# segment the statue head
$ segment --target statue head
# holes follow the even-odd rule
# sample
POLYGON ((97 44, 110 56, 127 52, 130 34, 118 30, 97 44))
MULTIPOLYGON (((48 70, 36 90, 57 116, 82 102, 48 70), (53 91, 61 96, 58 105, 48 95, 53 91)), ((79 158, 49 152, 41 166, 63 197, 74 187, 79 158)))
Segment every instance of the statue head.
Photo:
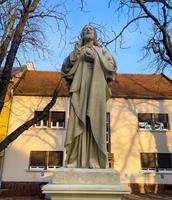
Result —
POLYGON ((85 43, 92 40, 94 45, 96 46, 100 46, 99 45, 97 41, 97 36, 96 29, 92 26, 88 24, 89 25, 85 25, 81 32, 80 37, 81 35, 81 46, 84 46, 85 43))

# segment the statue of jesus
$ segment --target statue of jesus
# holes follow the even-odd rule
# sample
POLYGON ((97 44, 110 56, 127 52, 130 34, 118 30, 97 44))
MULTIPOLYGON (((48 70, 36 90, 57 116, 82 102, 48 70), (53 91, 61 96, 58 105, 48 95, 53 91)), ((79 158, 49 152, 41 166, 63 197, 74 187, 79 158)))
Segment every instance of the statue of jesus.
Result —
POLYGON ((109 84, 113 79, 113 73, 116 69, 116 64, 113 58, 106 49, 102 48, 98 43, 96 30, 92 25, 87 25, 82 29, 80 41, 76 43, 75 48, 65 60, 62 66, 62 74, 68 83, 69 84, 70 102, 70 110, 65 143, 66 153, 66 167, 73 168, 108 168, 108 160, 106 142, 106 101, 110 98, 111 94, 109 84))

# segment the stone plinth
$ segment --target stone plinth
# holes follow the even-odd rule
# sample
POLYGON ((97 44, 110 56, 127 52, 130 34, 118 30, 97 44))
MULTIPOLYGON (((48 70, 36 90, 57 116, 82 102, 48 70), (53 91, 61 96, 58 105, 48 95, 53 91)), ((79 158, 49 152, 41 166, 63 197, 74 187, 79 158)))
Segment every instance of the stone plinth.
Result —
POLYGON ((116 200, 120 200, 123 194, 127 194, 129 193, 129 189, 125 186, 121 184, 120 183, 120 179, 119 174, 116 170, 110 169, 90 169, 68 168, 59 168, 54 174, 52 182, 52 184, 48 184, 43 187, 42 189, 44 194, 50 194, 52 200, 87 200, 85 199, 94 200, 109 200, 111 199, 116 200))

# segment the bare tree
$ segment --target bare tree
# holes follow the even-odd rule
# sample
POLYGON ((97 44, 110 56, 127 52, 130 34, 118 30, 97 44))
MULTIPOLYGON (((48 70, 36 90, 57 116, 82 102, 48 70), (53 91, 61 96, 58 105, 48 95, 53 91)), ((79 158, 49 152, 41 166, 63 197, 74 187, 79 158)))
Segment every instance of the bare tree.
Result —
MULTIPOLYGON (((58 31, 61 31, 62 26, 64 27, 63 31, 67 26, 65 17, 67 13, 64 3, 58 1, 50 3, 48 0, 41 1, 39 0, 17 0, 13 1, 7 0, 0 0, 0 67, 3 67, 2 74, 0 78, 0 114, 3 109, 5 98, 11 79, 11 74, 14 63, 17 57, 17 53, 21 50, 30 48, 43 53, 47 50, 45 33, 44 32, 45 26, 49 26, 50 20, 54 20, 56 26, 58 31)), ((58 92, 58 89, 56 89, 53 96, 51 100, 43 110, 41 114, 35 118, 30 120, 19 127, 12 133, 0 143, 0 151, 7 147, 9 143, 10 143, 14 140, 21 134, 30 127, 39 121, 44 118, 44 117, 54 104, 55 104, 58 92)), ((61 86, 61 80, 59 84, 58 88, 61 86)))
MULTIPOLYGON (((151 31, 150 29, 149 34, 143 48, 146 56, 153 53, 154 57, 153 62, 157 70, 158 71, 162 71, 167 67, 172 66, 172 42, 171 38, 172 32, 172 4, 171 0, 119 0, 114 2, 117 4, 117 10, 118 14, 124 11, 128 17, 128 21, 123 27, 121 31, 117 35, 116 33, 114 38, 105 43, 106 46, 113 42, 117 41, 118 38, 122 42, 124 31, 125 33, 126 29, 132 25, 135 25, 137 29, 144 24, 146 29, 147 27, 151 27, 151 31), (140 23, 143 21, 144 19, 144 23, 140 23)), ((109 0, 109 6, 113 6, 113 0, 109 0)))
POLYGON ((66 26, 66 22, 65 18, 66 12, 62 7, 64 7, 64 3, 56 3, 52 7, 52 5, 48 6, 48 0, 43 1, 37 0, 19 0, 13 1, 7 0, 5 1, 0 1, 1 6, 0 9, 0 33, 2 33, 0 36, 0 67, 4 63, 3 71, 0 82, 0 113, 4 105, 4 101, 9 83, 11 78, 11 73, 13 65, 17 55, 18 50, 22 47, 26 49, 25 50, 29 47, 38 51, 44 52, 46 50, 46 40, 45 35, 43 29, 45 29, 46 18, 54 19, 56 23, 58 30, 60 30, 61 22, 66 26), (42 23, 44 26, 43 28, 42 23))

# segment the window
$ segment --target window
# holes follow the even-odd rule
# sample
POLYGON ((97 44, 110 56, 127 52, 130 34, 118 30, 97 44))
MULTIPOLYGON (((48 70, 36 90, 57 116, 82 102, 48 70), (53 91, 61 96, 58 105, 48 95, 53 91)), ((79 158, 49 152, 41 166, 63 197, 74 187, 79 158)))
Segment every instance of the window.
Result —
POLYGON ((48 163, 47 168, 50 169, 56 168, 63 165, 63 152, 61 151, 50 151, 48 155, 48 163))
POLYGON ((164 114, 150 113, 139 113, 138 116, 139 126, 139 130, 155 130, 159 131, 168 130, 169 128, 168 114, 164 114))
POLYGON ((65 113, 63 112, 51 112, 51 119, 50 117, 51 124, 51 128, 64 128, 65 126, 65 113))
POLYGON ((156 159, 155 155, 157 154, 154 153, 141 153, 141 163, 142 169, 155 169, 156 167, 156 159))
POLYGON ((110 152, 110 114, 108 111, 106 114, 106 137, 107 151, 110 152))
POLYGON ((148 170, 165 171, 172 171, 172 154, 166 153, 141 153, 141 165, 143 170, 148 170))
MULTIPOLYGON (((35 124, 35 127, 40 127, 47 128, 48 126, 48 115, 45 115, 43 119, 35 124)), ((41 111, 35 111, 35 116, 36 118, 39 114, 40 116, 41 111)))
MULTIPOLYGON (((49 115, 47 115, 40 121, 35 124, 35 127, 40 128, 65 128, 65 112, 57 111, 52 111, 47 114, 49 115)), ((42 111, 35 111, 35 116, 38 116, 41 112, 42 111)))
POLYGON ((30 163, 29 168, 33 170, 54 169, 59 167, 63 165, 63 151, 31 151, 30 154, 30 163))
POLYGON ((30 168, 35 169, 45 169, 46 163, 46 151, 31 151, 30 158, 30 168))
POLYGON ((158 153, 157 159, 158 161, 158 168, 163 170, 164 169, 172 169, 172 154, 166 154, 158 153))

